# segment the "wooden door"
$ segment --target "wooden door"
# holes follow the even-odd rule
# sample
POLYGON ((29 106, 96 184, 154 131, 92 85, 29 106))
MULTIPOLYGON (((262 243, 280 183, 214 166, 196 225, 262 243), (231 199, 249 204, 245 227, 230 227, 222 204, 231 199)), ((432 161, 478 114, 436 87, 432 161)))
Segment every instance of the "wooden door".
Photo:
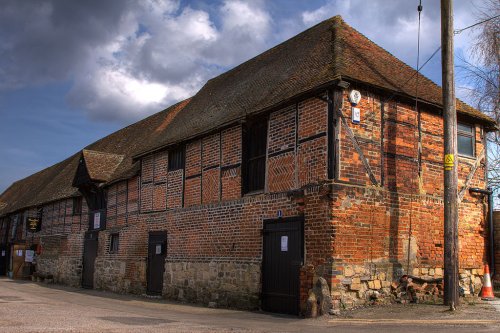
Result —
POLYGON ((16 244, 11 246, 11 251, 12 273, 12 278, 15 279, 21 279, 24 277, 23 270, 25 259, 25 254, 26 246, 22 244, 16 244))
POLYGON ((300 291, 300 270, 303 260, 303 219, 299 217, 295 218, 271 220, 264 222, 262 278, 262 306, 263 310, 273 312, 299 315, 300 291))
POLYGON ((98 232, 86 232, 84 242, 83 266, 82 275, 82 287, 92 289, 94 284, 94 272, 95 260, 97 256, 98 246, 98 232))
POLYGON ((2 276, 6 275, 7 271, 9 254, 8 247, 6 246, 0 246, 0 276, 2 276))
POLYGON ((151 295, 161 295, 163 288, 163 277, 165 265, 167 238, 167 233, 163 231, 159 232, 149 232, 147 266, 147 293, 151 295))

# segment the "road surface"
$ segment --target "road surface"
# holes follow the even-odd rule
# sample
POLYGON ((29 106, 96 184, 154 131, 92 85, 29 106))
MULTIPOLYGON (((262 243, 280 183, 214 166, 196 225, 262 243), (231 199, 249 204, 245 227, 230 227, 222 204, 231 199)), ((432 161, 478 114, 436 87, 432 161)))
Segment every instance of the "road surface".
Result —
POLYGON ((500 302, 465 306, 455 313, 451 313, 442 306, 423 305, 376 307, 344 313, 340 316, 329 316, 316 319, 303 319, 295 317, 258 312, 250 312, 210 308, 176 303, 136 296, 115 294, 101 291, 79 289, 21 281, 14 281, 3 278, 0 281, 0 333, 21 332, 142 332, 265 332, 403 332, 407 333, 416 332, 500 332, 500 302))

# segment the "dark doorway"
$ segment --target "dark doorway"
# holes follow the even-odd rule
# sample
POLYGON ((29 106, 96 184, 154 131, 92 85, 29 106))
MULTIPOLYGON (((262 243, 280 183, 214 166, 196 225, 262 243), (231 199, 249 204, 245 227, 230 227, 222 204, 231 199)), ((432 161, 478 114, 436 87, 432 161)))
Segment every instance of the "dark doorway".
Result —
POLYGON ((2 276, 6 275, 8 264, 8 259, 10 255, 8 249, 10 248, 7 246, 0 246, 0 276, 2 276))
POLYGON ((163 231, 158 232, 149 232, 147 271, 147 293, 151 295, 161 295, 163 287, 163 276, 165 265, 167 238, 167 233, 163 231))
POLYGON ((273 312, 299 315, 300 289, 300 270, 303 260, 303 217, 290 218, 264 221, 263 252, 262 277, 262 306, 263 310, 273 312))
POLYGON ((95 260, 97 256, 98 244, 98 232, 86 232, 84 242, 83 266, 82 279, 82 287, 92 289, 94 282, 94 270, 95 260))

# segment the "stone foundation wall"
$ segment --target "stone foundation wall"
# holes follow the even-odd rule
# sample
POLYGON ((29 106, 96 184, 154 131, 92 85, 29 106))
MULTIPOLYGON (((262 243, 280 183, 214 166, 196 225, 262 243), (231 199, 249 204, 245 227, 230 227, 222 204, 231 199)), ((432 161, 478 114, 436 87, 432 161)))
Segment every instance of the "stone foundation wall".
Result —
POLYGON ((74 287, 81 287, 82 257, 56 257, 48 256, 44 257, 42 256, 37 259, 37 271, 42 274, 49 274, 53 275, 55 283, 63 284, 74 287))
POLYGON ((95 262, 94 273, 95 288, 109 290, 114 292, 123 293, 128 292, 130 284, 129 280, 124 279, 126 263, 124 261, 116 260, 111 260, 103 259, 98 257, 95 262))
POLYGON ((226 307, 244 309, 258 309, 260 305, 260 295, 261 263, 256 261, 236 261, 228 260, 192 261, 172 260, 167 260, 165 267, 164 282, 164 296, 169 299, 220 307, 226 307))
MULTIPOLYGON (((404 272, 400 264, 394 263, 377 263, 379 264, 351 265, 344 266, 343 275, 337 275, 341 282, 331 292, 334 308, 338 309, 355 307, 367 304, 376 300, 380 303, 387 303, 396 301, 400 301, 399 296, 400 279, 404 272)), ((417 296, 419 302, 437 302, 442 296, 442 280, 444 271, 442 267, 416 267, 411 270, 409 275, 414 281, 414 286, 417 296)), ((463 296, 468 297, 478 296, 481 290, 484 271, 479 269, 460 269, 460 277, 459 284, 462 290, 463 296)))

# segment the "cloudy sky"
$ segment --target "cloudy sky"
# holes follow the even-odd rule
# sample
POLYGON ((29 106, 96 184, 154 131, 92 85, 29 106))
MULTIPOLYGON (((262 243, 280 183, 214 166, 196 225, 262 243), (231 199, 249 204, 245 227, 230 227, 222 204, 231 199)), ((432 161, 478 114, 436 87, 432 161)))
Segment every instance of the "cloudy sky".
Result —
MULTIPOLYGON (((116 130, 196 93, 206 81, 327 18, 340 14, 345 21, 393 54, 412 66, 416 66, 418 0, 269 0, 183 1, 157 0, 88 0, 84 1, 56 0, 0 0, 0 193, 13 182, 64 159, 90 143, 116 130)), ((422 0, 421 65, 440 44, 439 0, 422 0)), ((474 15, 481 0, 456 0, 455 5, 455 28, 465 27, 477 21, 474 15)), ((475 35, 470 30, 455 36, 456 52, 465 54, 475 35)), ((440 59, 439 54, 424 68, 423 73, 440 84, 440 59)), ((459 91, 460 97, 467 97, 459 91)))

